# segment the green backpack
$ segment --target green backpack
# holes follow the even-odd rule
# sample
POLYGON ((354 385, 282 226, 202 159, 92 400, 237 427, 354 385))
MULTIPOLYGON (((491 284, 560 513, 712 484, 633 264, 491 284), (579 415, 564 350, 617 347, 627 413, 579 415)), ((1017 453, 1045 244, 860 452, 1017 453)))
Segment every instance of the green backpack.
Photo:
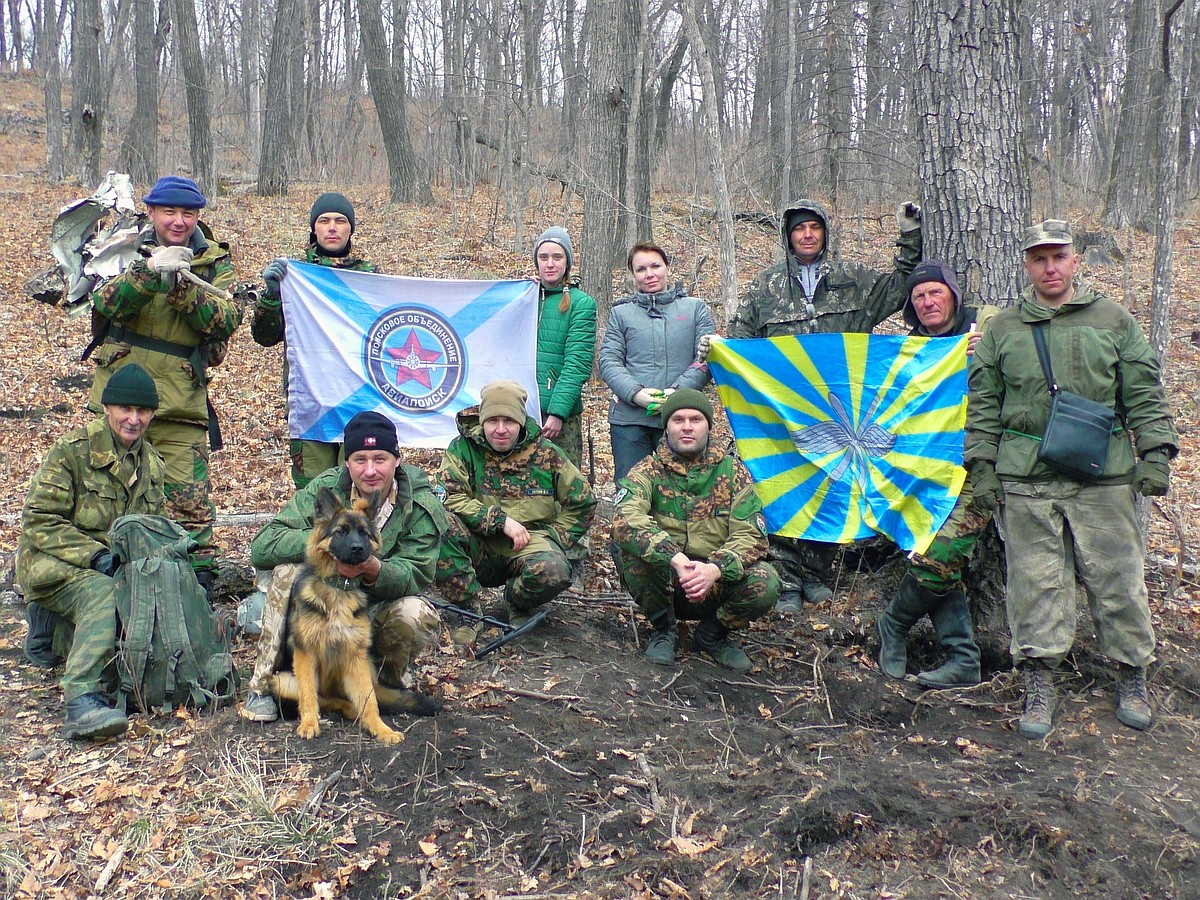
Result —
POLYGON ((219 707, 234 700, 238 681, 224 628, 214 613, 187 559, 192 539, 178 524, 164 517, 152 515, 131 515, 118 518, 109 533, 111 551, 122 561, 114 580, 120 628, 117 644, 118 708, 125 710, 131 705, 146 712, 188 704, 198 709, 219 707))

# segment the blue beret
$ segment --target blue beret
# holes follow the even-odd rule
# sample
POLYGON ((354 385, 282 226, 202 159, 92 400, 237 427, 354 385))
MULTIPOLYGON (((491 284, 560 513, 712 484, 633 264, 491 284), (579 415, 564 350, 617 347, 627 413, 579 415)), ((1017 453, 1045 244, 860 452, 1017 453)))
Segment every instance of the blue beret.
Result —
POLYGON ((177 176, 165 176, 158 179, 149 193, 144 196, 143 201, 146 205, 176 207, 188 209, 201 209, 207 205, 206 199, 195 182, 188 178, 177 176))

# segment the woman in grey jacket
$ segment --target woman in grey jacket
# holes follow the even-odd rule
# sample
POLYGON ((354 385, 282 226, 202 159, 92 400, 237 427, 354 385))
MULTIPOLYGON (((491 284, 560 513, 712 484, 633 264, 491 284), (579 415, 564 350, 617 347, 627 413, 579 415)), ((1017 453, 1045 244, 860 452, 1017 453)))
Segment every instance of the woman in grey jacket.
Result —
POLYGON ((702 389, 709 379, 707 365, 695 357, 699 338, 716 332, 708 307, 702 300, 687 296, 681 287, 669 287, 671 276, 667 254, 653 242, 639 242, 631 248, 627 262, 638 292, 613 306, 599 355, 599 374, 615 395, 609 414, 615 481, 622 479, 638 461, 654 453, 663 433, 656 414, 662 401, 677 388, 702 389))

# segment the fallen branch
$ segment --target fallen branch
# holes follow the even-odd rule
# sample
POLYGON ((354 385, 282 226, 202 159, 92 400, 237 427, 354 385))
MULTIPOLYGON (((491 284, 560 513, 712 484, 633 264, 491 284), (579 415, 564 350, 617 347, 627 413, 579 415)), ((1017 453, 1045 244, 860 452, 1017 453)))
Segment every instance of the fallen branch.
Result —
POLYGON ((549 702, 557 702, 568 704, 582 702, 583 698, 573 695, 553 695, 533 690, 494 684, 492 688, 517 696, 549 702))
POLYGON ((98 894, 103 893, 106 889, 122 861, 127 849, 125 844, 121 843, 116 848, 96 882, 93 893, 98 894))
POLYGON ((655 815, 660 815, 663 810, 663 802, 658 789, 657 778, 650 766, 644 753, 638 753, 636 760, 639 767, 646 779, 651 803, 651 808, 655 815))

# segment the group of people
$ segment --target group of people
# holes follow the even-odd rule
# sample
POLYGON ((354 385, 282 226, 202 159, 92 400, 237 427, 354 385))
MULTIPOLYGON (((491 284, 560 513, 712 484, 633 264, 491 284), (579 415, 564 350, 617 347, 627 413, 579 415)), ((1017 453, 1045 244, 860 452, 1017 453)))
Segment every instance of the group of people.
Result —
MULTIPOLYGON (((910 559, 903 580, 877 620, 880 670, 892 678, 907 677, 907 633, 927 614, 947 655, 943 665, 916 675, 925 688, 977 685, 982 674, 963 577, 977 538, 994 518, 1006 540, 1011 651, 1024 676, 1025 707, 1017 729, 1030 738, 1049 733, 1056 701, 1052 673, 1074 641, 1076 577, 1083 582, 1104 652, 1117 662, 1118 719, 1141 730, 1153 721, 1144 677, 1154 650, 1134 496, 1164 494, 1178 445, 1155 356, 1132 316, 1076 278, 1078 264, 1068 223, 1051 219, 1026 230, 1023 251, 1030 286, 1012 308, 970 307, 952 267, 922 258, 920 209, 910 202, 898 208, 898 253, 884 272, 839 259, 826 210, 806 199, 786 208, 779 223, 785 257, 755 279, 729 319, 727 337, 750 338, 871 330, 898 311, 915 336, 968 336, 969 390, 965 462, 971 478, 930 549, 910 559), (1041 461, 1037 452, 1054 391, 1078 393, 1116 410, 1117 420, 1103 473, 1093 480, 1067 475, 1041 461), (1033 337, 1043 332, 1057 377, 1047 385, 1033 337)), ((565 589, 591 549, 587 538, 596 503, 582 465, 582 390, 593 369, 597 304, 578 287, 570 235, 555 226, 532 246, 539 307, 536 369, 542 421, 527 413, 527 390, 510 380, 484 386, 479 404, 457 414, 458 430, 434 478, 403 462, 395 424, 375 411, 360 412, 347 423, 341 444, 292 441, 291 476, 297 493, 252 542, 252 564, 272 571, 255 668, 239 714, 257 722, 279 717, 269 678, 283 664, 288 596, 315 521, 317 491, 328 488, 342 503, 386 492, 376 517, 382 544, 367 560, 338 574, 367 595, 373 628, 372 654, 381 683, 412 691, 411 663, 441 626, 429 590, 467 613, 451 636, 462 645, 478 639, 483 587, 502 587, 507 618, 516 627, 565 589)), ((191 180, 166 176, 145 196, 148 219, 136 260, 94 295, 96 374, 90 405, 99 418, 57 441, 35 476, 25 505, 16 572, 29 604, 26 655, 40 666, 64 662, 65 736, 90 739, 121 733, 128 723, 106 698, 117 631, 108 528, 120 514, 158 511, 184 524, 197 540, 196 577, 210 586, 216 562, 207 455, 221 440, 207 392, 207 368, 220 363, 243 309, 223 291, 235 280, 227 249, 198 218, 206 200, 191 180)), ((667 253, 653 242, 639 242, 626 260, 637 292, 613 305, 598 355, 599 375, 612 393, 609 418, 616 489, 610 545, 621 579, 652 626, 644 657, 656 665, 676 663, 679 620, 692 619, 691 648, 736 673, 753 667, 733 634, 774 609, 786 615, 831 598, 830 575, 837 546, 768 534, 752 477, 736 455, 713 445, 706 355, 717 330, 705 303, 674 282, 667 253)), ((356 211, 344 195, 326 192, 312 205, 306 263, 377 272, 352 249, 356 211)), ((263 270, 265 289, 252 308, 252 336, 265 347, 287 340, 280 286, 289 263, 277 258, 263 270)))

